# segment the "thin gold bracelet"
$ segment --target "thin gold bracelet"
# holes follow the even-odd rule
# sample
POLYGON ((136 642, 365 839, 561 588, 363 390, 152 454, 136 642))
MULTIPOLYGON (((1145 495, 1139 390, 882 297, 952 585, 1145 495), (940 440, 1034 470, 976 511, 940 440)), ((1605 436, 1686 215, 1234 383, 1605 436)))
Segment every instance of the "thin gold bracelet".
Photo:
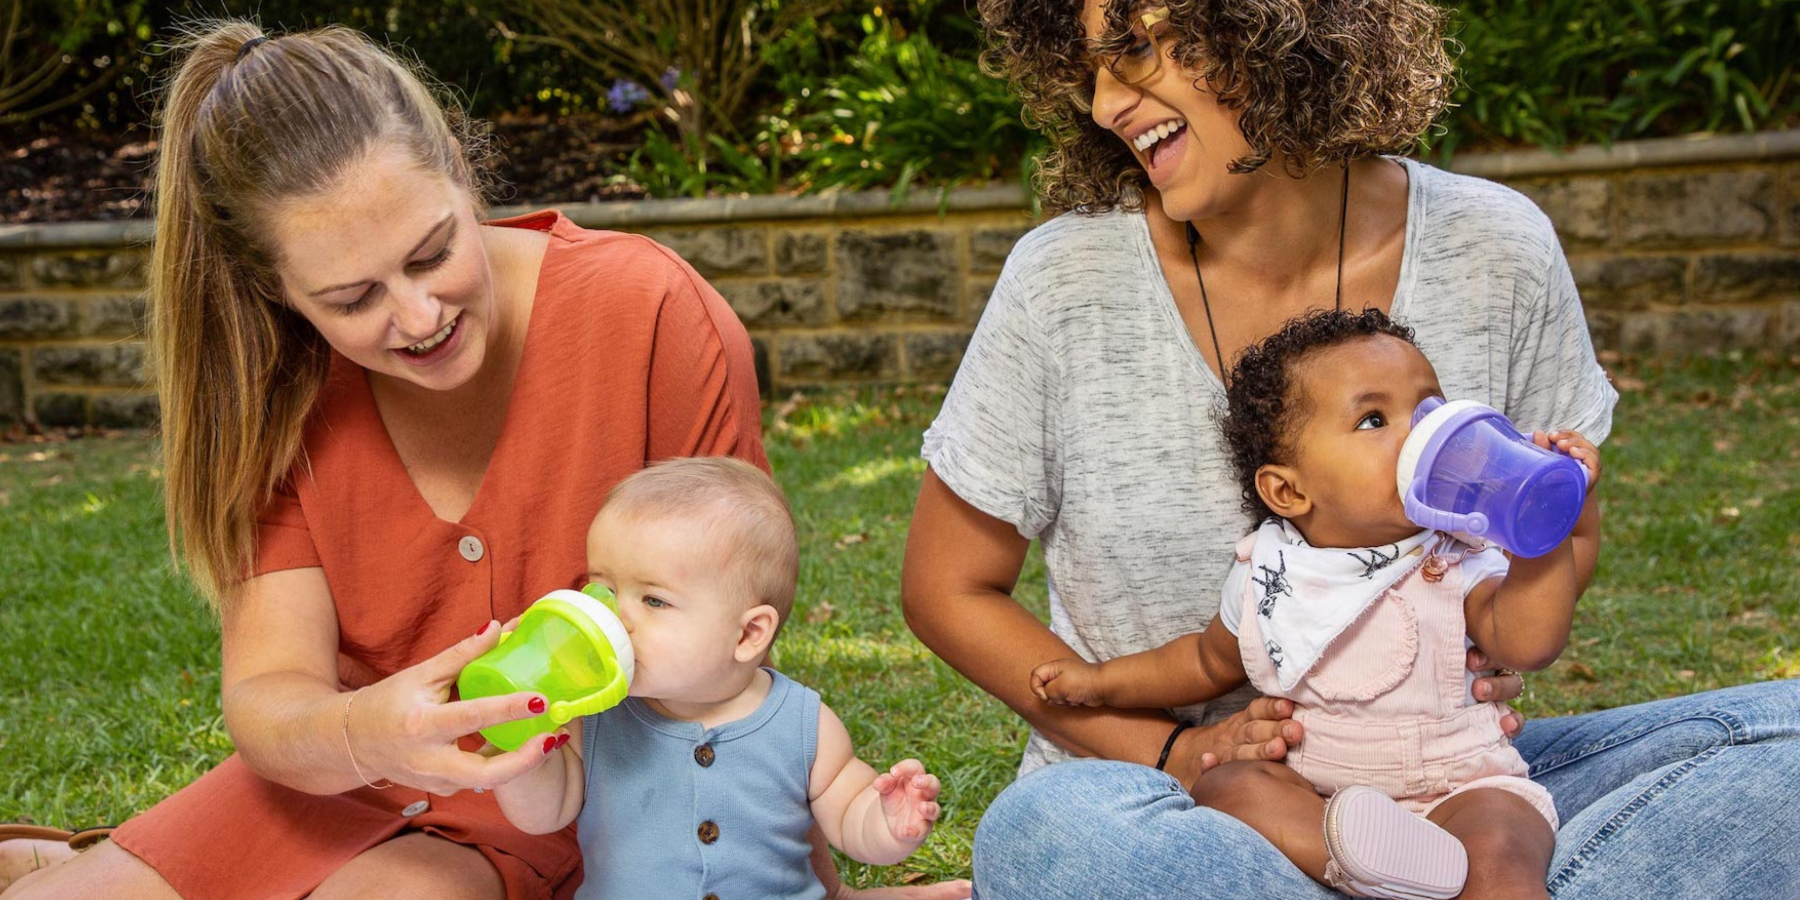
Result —
POLYGON ((378 785, 369 781, 360 768, 355 758, 349 735, 349 726, 350 712, 355 698, 363 688, 359 688, 350 692, 345 704, 342 722, 342 731, 345 747, 354 771, 366 786, 378 790, 384 790, 395 786, 390 779, 383 779, 387 784, 378 785))

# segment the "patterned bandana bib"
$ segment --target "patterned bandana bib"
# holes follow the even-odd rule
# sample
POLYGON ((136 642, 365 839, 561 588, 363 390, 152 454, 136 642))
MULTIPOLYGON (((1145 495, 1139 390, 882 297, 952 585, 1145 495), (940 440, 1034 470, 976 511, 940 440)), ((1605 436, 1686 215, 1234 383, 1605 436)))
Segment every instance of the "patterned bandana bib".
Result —
POLYGON ((1250 555, 1249 586, 1255 595, 1258 624, 1283 691, 1290 690, 1312 668, 1332 641, 1355 621, 1386 591, 1412 568, 1436 532, 1427 528, 1393 545, 1356 549, 1312 547, 1288 521, 1273 517, 1258 527, 1250 555))

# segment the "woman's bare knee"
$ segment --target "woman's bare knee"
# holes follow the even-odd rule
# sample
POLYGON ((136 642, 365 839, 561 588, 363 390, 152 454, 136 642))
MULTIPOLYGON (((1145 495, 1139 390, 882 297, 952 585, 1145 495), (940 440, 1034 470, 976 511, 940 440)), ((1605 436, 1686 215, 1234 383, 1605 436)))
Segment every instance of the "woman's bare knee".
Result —
POLYGON ((497 869, 475 848, 415 831, 395 837, 358 855, 319 885, 310 896, 310 900, 482 900, 505 900, 505 886, 497 869))
POLYGON ((68 861, 34 872, 20 879, 3 893, 4 900, 169 900, 180 900, 179 895, 152 867, 114 843, 106 841, 78 854, 68 861))

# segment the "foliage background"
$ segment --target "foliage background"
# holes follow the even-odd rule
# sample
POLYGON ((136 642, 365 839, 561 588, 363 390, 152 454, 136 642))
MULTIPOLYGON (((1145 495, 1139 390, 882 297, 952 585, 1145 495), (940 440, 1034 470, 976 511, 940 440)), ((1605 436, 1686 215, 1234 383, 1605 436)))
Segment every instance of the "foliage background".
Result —
MULTIPOLYGON (((969 0, 838 0, 760 48, 759 71, 741 115, 698 134, 677 129, 668 109, 682 84, 642 85, 642 76, 585 63, 556 44, 570 35, 543 33, 524 0, 386 0, 72 0, 57 9, 83 7, 51 30, 73 63, 57 90, 68 93, 105 78, 106 89, 33 125, 38 130, 116 133, 141 128, 153 110, 152 86, 167 60, 154 46, 180 21, 204 16, 255 15, 269 28, 293 29, 332 21, 359 28, 416 56, 480 118, 577 135, 591 144, 582 163, 582 140, 527 140, 510 156, 558 157, 552 164, 593 170, 587 181, 526 181, 525 190, 578 191, 585 196, 525 196, 529 200, 560 201, 597 197, 888 188, 895 190, 1027 177, 1040 141, 1022 122, 1008 89, 979 71, 980 32, 969 0)), ((1552 147, 1709 131, 1749 131, 1800 124, 1800 0, 1452 0, 1453 38, 1461 47, 1456 107, 1420 150, 1438 154, 1517 146, 1552 147)), ((773 17, 786 5, 817 0, 721 0, 712 5, 739 16, 773 17)), ((538 5, 579 4, 589 0, 537 0, 538 5)), ((25 0, 41 13, 49 0, 25 0)))

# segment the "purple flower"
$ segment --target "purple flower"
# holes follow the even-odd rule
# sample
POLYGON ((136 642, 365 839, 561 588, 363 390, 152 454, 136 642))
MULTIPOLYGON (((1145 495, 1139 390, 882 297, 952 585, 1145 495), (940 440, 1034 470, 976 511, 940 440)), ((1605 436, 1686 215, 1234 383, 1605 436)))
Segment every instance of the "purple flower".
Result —
POLYGON ((680 76, 680 70, 676 67, 669 67, 658 81, 666 92, 673 92, 677 86, 680 76))
POLYGON ((622 114, 630 112, 640 103, 650 98, 646 89, 634 81, 621 79, 614 81, 607 94, 608 107, 615 113, 622 114))

